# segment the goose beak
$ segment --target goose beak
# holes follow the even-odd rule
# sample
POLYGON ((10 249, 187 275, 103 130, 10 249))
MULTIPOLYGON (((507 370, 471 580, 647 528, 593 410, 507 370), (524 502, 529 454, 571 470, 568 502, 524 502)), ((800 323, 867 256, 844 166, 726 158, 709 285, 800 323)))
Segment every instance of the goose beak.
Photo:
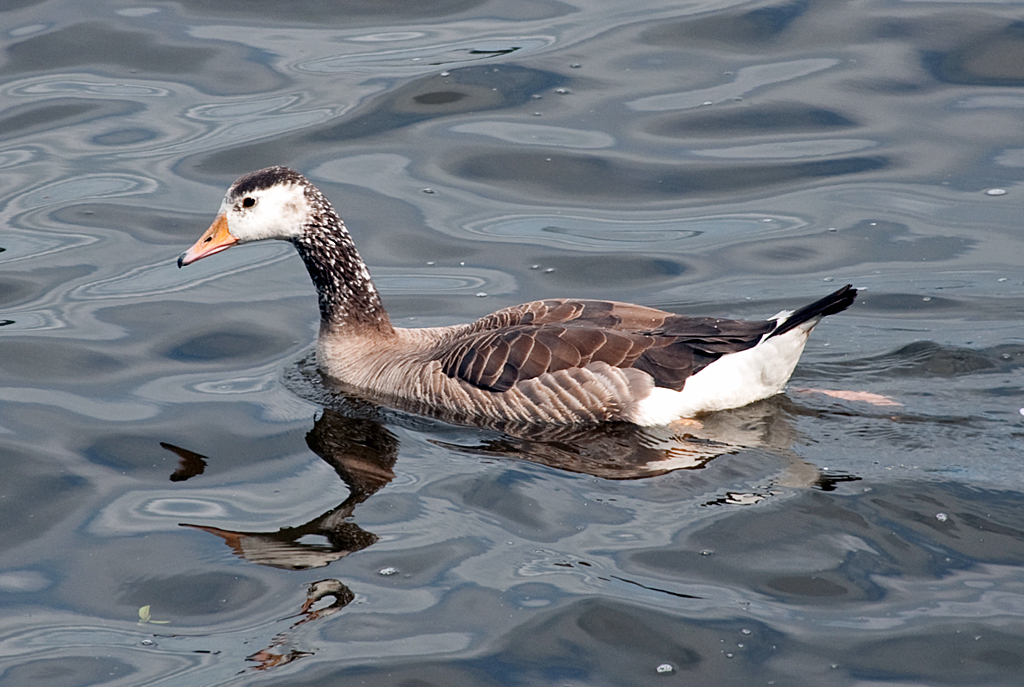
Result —
POLYGON ((237 238, 230 233, 225 214, 219 214, 211 225, 195 244, 181 255, 178 259, 179 268, 190 264, 200 259, 227 249, 238 242, 237 238))

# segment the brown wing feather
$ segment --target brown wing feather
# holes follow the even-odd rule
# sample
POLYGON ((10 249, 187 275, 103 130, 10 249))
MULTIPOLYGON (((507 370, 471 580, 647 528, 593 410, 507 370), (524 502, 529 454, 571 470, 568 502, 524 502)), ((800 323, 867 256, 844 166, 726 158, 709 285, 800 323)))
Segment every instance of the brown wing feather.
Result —
POLYGON ((508 390, 517 383, 561 370, 567 370, 600 362, 619 368, 635 368, 651 375, 656 385, 680 389, 688 378, 725 354, 750 348, 775 326, 773 321, 753 322, 707 318, 690 318, 643 306, 605 301, 551 299, 507 308, 482 318, 441 346, 434 359, 441 362, 444 373, 483 389, 499 392, 508 390))

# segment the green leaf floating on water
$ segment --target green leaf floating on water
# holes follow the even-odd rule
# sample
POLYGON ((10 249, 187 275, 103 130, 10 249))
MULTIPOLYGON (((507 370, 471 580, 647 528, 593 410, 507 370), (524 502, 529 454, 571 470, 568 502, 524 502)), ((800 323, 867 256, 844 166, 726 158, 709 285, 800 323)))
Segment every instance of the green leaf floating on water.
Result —
POLYGON ((148 623, 155 624, 166 624, 171 621, 165 620, 154 620, 151 618, 150 605, 146 605, 139 608, 139 623, 142 624, 148 623))

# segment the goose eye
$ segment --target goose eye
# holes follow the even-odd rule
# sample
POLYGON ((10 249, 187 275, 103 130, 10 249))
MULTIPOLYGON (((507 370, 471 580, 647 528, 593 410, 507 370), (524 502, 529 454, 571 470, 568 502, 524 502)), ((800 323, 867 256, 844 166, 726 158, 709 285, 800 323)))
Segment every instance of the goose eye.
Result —
POLYGON ((242 207, 247 208, 251 208, 256 204, 256 200, 251 197, 245 197, 242 202, 242 207))

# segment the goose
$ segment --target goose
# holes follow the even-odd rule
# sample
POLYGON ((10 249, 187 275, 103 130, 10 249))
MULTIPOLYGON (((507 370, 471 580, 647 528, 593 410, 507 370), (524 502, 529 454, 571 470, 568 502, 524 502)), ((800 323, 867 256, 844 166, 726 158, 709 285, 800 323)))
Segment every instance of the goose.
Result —
POLYGON ((685 422, 706 413, 744 406, 783 391, 813 329, 823 317, 846 310, 858 293, 850 284, 804 307, 754 321, 685 316, 635 304, 589 299, 555 298, 506 307, 468 324, 423 328, 393 327, 380 297, 342 219, 322 192, 301 174, 287 167, 275 166, 244 174, 231 185, 210 228, 177 260, 180 268, 243 243, 272 239, 291 241, 303 261, 317 291, 320 319, 316 348, 317 365, 327 378, 389 405, 407 404, 469 423, 494 421, 528 424, 581 425, 620 421, 648 427, 685 422))

